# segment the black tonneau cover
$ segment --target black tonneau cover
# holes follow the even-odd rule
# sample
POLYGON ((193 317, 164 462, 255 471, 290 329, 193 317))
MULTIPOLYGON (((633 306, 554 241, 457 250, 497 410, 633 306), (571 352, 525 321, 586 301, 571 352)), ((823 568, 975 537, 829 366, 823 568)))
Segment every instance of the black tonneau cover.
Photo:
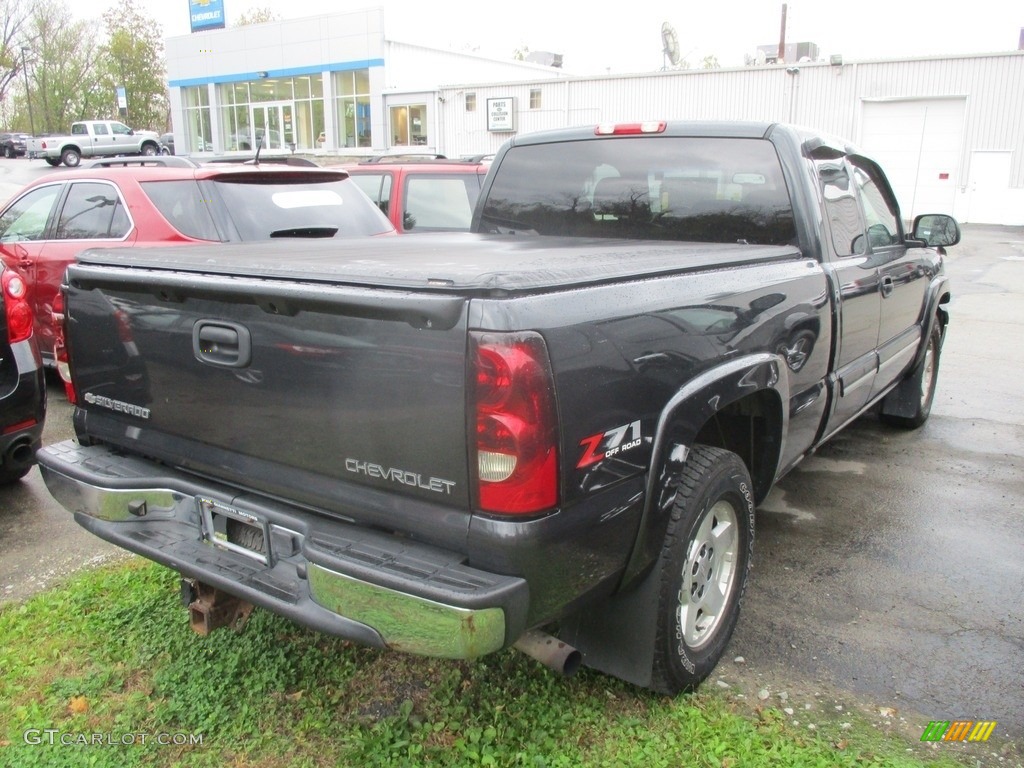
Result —
POLYGON ((307 240, 85 251, 79 258, 81 263, 231 276, 406 289, 424 289, 445 292, 534 292, 625 280, 636 280, 674 272, 714 269, 743 264, 798 259, 801 252, 795 247, 518 236, 483 235, 468 233, 439 233, 410 236, 321 241, 307 240))

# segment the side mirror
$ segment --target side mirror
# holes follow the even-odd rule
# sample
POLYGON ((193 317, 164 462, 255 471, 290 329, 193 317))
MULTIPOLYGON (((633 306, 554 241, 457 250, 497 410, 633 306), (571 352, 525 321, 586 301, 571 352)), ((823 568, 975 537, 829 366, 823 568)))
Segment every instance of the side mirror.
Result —
POLYGON ((943 247, 955 245, 961 241, 961 230, 955 219, 950 216, 942 214, 927 214, 915 217, 912 234, 912 238, 930 247, 943 247))

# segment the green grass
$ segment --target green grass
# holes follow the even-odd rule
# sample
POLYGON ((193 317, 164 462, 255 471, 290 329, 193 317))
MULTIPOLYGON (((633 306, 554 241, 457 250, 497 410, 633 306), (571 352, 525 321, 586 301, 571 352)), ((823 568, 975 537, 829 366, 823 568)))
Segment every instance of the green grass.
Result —
POLYGON ((203 639, 192 633, 177 595, 177 575, 139 560, 82 574, 63 586, 0 610, 0 765, 21 768, 36 766, 359 766, 609 766, 744 768, 748 766, 821 767, 923 766, 906 755, 906 742, 886 739, 865 722, 843 732, 824 724, 814 733, 793 725, 779 710, 741 705, 732 695, 711 689, 675 699, 658 696, 585 669, 571 680, 559 679, 519 653, 504 652, 473 662, 449 662, 363 648, 303 629, 258 609, 243 633, 220 630, 203 639), (202 744, 157 744, 156 734, 202 735, 202 744), (82 744, 94 735, 113 744, 82 744), (147 744, 123 745, 131 735, 147 744))

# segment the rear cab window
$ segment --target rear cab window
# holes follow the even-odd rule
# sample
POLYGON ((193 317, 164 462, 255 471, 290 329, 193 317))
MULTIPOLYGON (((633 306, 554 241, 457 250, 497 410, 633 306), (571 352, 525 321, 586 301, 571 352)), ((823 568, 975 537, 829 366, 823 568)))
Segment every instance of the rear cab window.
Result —
POLYGON ((481 214, 481 230, 485 232, 778 245, 795 243, 797 238, 793 209, 776 148, 764 139, 675 137, 617 137, 614 149, 607 146, 608 139, 519 146, 505 154, 481 214))

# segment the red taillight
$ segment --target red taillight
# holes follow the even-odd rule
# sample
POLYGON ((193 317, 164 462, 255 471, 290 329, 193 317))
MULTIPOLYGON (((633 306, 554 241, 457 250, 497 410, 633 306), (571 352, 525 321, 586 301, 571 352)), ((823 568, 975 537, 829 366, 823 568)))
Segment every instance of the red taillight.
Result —
POLYGON ((634 135, 656 133, 663 133, 668 125, 665 121, 649 121, 647 122, 611 124, 601 124, 595 127, 595 135, 634 135))
POLYGON ((558 465, 557 430, 553 389, 553 377, 545 345, 538 333, 472 333, 475 401, 475 443, 477 504, 482 511, 506 514, 529 514, 553 508, 558 505, 558 465))
POLYGON ((27 299, 28 288, 23 278, 18 274, 10 270, 5 270, 0 279, 0 286, 3 292, 8 338, 9 343, 19 342, 30 338, 33 332, 33 313, 27 299))
POLYGON ((55 335, 54 354, 57 370, 64 384, 66 396, 70 403, 76 404, 77 400, 73 386, 69 360, 65 341, 66 335, 66 318, 64 312, 64 300, 63 291, 58 291, 53 301, 52 310, 56 331, 55 335))

